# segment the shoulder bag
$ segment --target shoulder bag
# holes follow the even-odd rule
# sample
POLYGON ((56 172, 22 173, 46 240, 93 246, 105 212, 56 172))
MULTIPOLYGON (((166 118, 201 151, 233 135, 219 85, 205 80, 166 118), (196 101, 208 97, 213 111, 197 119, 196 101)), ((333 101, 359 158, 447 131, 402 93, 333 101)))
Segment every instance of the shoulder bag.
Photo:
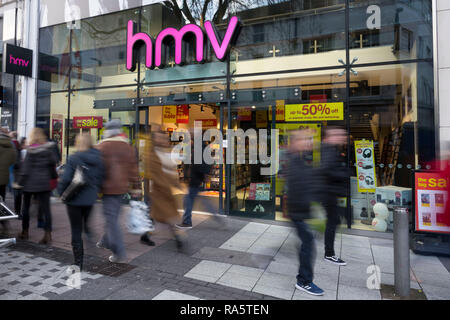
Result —
POLYGON ((78 165, 75 171, 71 182, 69 185, 62 194, 61 198, 63 202, 67 202, 72 200, 88 183, 87 176, 87 171, 89 170, 86 166, 82 165, 78 165))

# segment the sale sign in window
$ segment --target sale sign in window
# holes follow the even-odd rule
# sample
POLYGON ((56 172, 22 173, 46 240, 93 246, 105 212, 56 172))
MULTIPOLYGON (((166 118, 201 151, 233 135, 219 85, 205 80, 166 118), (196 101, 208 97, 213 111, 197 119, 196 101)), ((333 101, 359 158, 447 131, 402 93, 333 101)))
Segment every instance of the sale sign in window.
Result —
POLYGON ((175 105, 172 105, 168 106, 164 106, 163 109, 163 123, 176 123, 177 121, 177 106, 175 105))
POLYGON ((415 227, 416 231, 434 232, 441 233, 446 233, 450 234, 450 227, 445 216, 447 214, 445 206, 448 198, 447 189, 447 178, 441 174, 436 172, 415 172, 415 227))
POLYGON ((374 150, 373 141, 365 140, 356 140, 355 143, 355 157, 357 165, 358 191, 363 193, 368 192, 375 193, 377 185, 376 176, 374 154, 374 150))
POLYGON ((177 113, 176 122, 179 123, 185 123, 185 124, 189 123, 189 106, 187 105, 181 105, 177 106, 177 113))
POLYGON ((78 129, 83 128, 81 129, 101 128, 103 127, 103 118, 101 117, 96 116, 92 116, 90 117, 73 117, 73 128, 78 129))
POLYGON ((336 103, 323 103, 301 104, 287 104, 285 107, 285 121, 291 122, 298 121, 311 121, 344 120, 344 106, 343 102, 338 102, 336 103))

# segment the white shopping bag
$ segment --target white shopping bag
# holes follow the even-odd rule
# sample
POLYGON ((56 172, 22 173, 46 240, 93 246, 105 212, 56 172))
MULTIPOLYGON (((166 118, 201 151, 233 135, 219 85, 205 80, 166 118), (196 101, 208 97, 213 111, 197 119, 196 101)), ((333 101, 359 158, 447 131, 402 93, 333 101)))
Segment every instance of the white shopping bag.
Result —
POLYGON ((154 227, 151 219, 150 219, 148 206, 143 202, 139 201, 135 201, 131 200, 130 203, 131 208, 128 214, 127 224, 127 228, 129 233, 142 235, 143 233, 154 231, 154 227))

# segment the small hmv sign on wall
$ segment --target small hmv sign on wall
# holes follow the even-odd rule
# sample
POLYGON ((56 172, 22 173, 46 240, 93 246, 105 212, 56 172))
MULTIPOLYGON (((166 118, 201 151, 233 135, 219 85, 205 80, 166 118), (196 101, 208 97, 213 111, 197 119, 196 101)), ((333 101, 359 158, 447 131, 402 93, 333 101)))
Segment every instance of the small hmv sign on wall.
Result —
POLYGON ((9 44, 5 44, 3 58, 3 72, 16 75, 24 75, 22 76, 32 77, 33 63, 32 61, 33 57, 33 51, 31 50, 9 44))

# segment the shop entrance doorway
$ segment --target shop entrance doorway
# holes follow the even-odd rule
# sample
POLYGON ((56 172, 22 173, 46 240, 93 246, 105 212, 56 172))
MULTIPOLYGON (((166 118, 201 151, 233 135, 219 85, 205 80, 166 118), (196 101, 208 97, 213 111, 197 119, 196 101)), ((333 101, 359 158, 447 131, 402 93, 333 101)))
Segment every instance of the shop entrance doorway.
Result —
MULTIPOLYGON (((139 108, 137 123, 139 123, 136 136, 137 142, 136 146, 139 148, 139 162, 141 174, 143 175, 143 145, 142 141, 155 130, 156 125, 160 126, 167 134, 173 146, 183 142, 182 138, 176 140, 173 136, 174 131, 183 131, 192 132, 195 126, 201 125, 203 133, 207 130, 213 128, 220 130, 222 132, 223 123, 220 116, 227 104, 225 103, 190 103, 155 106, 144 106, 139 108)), ((193 208, 193 213, 224 213, 225 185, 225 166, 219 162, 219 152, 223 152, 219 144, 212 142, 212 149, 214 149, 214 162, 201 185, 201 191, 195 201, 193 208), (215 212, 210 212, 213 207, 215 212)), ((184 213, 184 200, 189 191, 189 184, 191 177, 191 165, 185 163, 181 159, 177 161, 177 166, 179 186, 173 190, 177 203, 180 214, 184 213)), ((144 190, 148 186, 147 181, 144 181, 144 190)), ((181 153, 181 157, 186 156, 181 153)))

